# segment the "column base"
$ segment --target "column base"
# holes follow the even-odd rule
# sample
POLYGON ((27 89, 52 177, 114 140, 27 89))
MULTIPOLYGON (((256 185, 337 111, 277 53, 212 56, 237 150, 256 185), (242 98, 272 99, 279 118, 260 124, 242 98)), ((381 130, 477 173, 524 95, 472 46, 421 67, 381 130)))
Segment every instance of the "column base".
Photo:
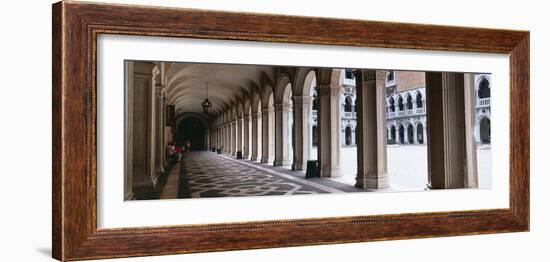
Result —
POLYGON ((386 173, 379 173, 375 175, 356 176, 356 182, 355 187, 357 188, 368 189, 386 189, 390 188, 389 177, 386 173))
POLYGON ((287 166, 291 164, 289 160, 277 160, 273 161, 273 166, 287 166))
POLYGON ((258 157, 257 156, 253 156, 249 159, 252 161, 258 161, 258 157))
POLYGON ((260 162, 263 163, 267 163, 272 162, 270 160, 266 158, 262 158, 260 162))
POLYGON ((341 174, 339 169, 321 169, 320 172, 320 176, 324 178, 329 178, 340 177, 344 174, 341 174))
POLYGON ((243 159, 246 160, 250 159, 250 156, 248 155, 243 155, 243 159))
POLYGON ((291 170, 296 171, 305 171, 306 169, 306 163, 302 162, 296 162, 292 164, 291 170))

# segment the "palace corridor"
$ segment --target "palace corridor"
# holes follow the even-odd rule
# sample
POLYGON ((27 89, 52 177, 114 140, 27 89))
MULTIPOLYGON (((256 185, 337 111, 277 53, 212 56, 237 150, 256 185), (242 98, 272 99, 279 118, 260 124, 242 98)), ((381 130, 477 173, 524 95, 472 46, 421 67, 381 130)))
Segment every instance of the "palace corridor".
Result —
POLYGON ((125 61, 125 199, 188 198, 385 191, 420 191, 426 189, 479 188, 490 187, 490 75, 450 73, 278 66, 125 61), (181 162, 174 161, 175 156, 183 149, 181 162))

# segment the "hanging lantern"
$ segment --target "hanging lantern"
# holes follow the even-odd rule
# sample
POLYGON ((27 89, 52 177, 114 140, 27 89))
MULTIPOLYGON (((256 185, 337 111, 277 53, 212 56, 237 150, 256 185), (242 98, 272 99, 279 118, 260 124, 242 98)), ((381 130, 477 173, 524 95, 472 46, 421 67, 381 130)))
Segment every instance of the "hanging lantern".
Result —
POLYGON ((212 104, 208 98, 208 84, 206 81, 206 97, 204 101, 201 104, 202 107, 204 112, 208 114, 209 113, 210 113, 212 106, 212 104))

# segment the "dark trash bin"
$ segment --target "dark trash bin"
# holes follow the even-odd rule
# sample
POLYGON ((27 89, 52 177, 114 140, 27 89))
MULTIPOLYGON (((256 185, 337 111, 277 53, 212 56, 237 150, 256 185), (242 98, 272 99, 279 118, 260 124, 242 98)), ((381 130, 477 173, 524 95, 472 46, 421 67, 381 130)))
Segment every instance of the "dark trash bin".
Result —
POLYGON ((316 160, 308 160, 307 163, 306 173, 305 178, 319 178, 320 176, 318 165, 318 161, 316 160))
POLYGON ((217 154, 221 154, 222 152, 222 150, 221 149, 217 149, 217 154))
POLYGON ((236 158, 238 159, 242 159, 243 158, 242 151, 238 151, 237 154, 236 158))

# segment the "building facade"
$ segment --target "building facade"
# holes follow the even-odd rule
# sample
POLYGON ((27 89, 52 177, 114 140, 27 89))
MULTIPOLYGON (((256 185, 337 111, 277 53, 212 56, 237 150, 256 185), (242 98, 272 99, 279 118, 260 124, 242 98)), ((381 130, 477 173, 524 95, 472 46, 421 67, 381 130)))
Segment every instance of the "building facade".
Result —
MULTIPOLYGON (((425 144, 427 140, 426 119, 426 85, 424 72, 398 71, 389 71, 386 81, 386 104, 387 126, 387 143, 404 145, 415 144, 425 144)), ((340 146, 356 146, 357 113, 356 104, 356 81, 351 69, 345 70, 340 101, 341 123, 340 130, 340 146)), ((491 138, 490 134, 491 108, 490 86, 491 80, 491 74, 475 74, 475 139, 477 144, 490 144, 491 138)), ((317 136, 317 95, 314 90, 313 95, 312 115, 310 121, 312 128, 312 134, 313 146, 316 146, 317 136)))

